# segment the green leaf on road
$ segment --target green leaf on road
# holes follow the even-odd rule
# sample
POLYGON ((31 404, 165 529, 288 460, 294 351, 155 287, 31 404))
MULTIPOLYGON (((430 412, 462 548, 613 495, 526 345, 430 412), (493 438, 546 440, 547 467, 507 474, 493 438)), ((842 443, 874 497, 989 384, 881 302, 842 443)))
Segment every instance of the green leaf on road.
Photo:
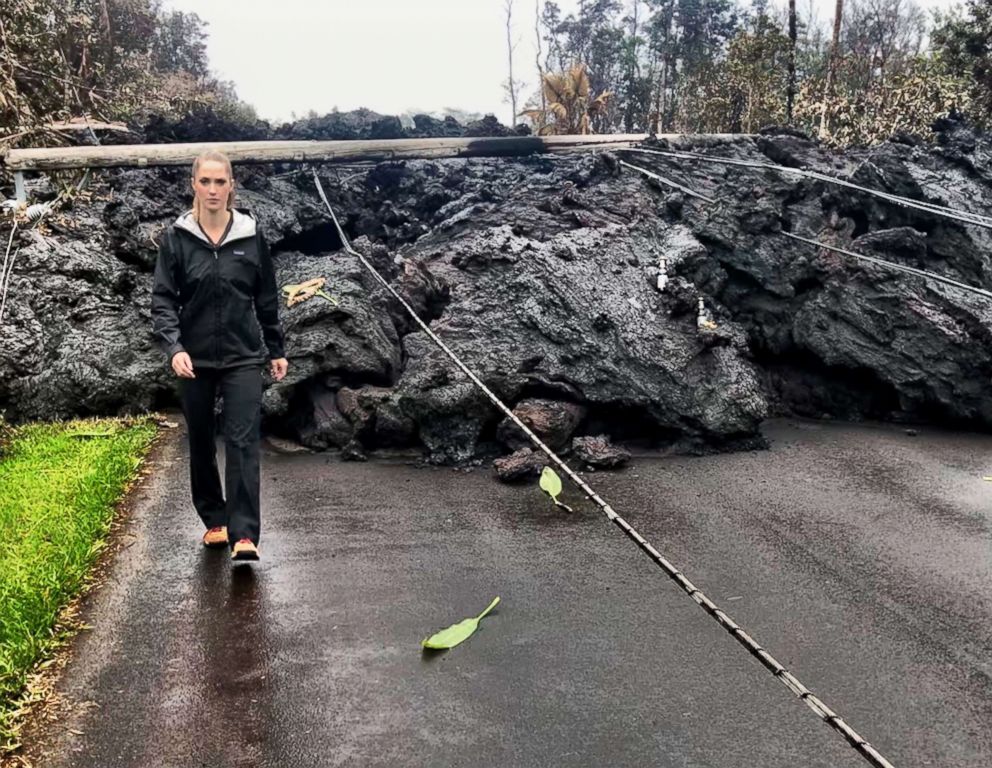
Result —
POLYGON ((422 641, 423 649, 438 650, 449 649, 456 646, 471 636, 477 629, 480 621, 501 601, 498 595, 478 617, 469 618, 438 632, 422 641))
POLYGON ((562 492, 562 483, 560 478, 554 470, 547 466, 543 468, 540 480, 540 488, 546 492, 556 504, 558 502, 557 496, 562 492))
POLYGON ((570 512, 574 511, 570 507, 561 502, 557 498, 562 491, 562 483, 560 478, 554 470, 549 467, 545 466, 542 471, 539 483, 541 489, 545 491, 551 498, 555 505, 564 509, 570 512))

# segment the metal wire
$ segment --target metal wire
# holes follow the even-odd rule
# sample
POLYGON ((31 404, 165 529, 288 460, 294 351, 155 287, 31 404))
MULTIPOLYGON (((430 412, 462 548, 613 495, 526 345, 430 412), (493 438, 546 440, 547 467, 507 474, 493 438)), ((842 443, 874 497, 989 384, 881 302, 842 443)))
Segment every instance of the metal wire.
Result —
MULTIPOLYGON (((0 323, 2 321, 15 260, 19 252, 15 251, 14 255, 10 257, 10 248, 18 225, 15 217, 12 227, 9 240, 0 271, 0 323)), ((66 196, 66 191, 62 191, 53 201, 42 203, 37 203, 27 207, 25 214, 27 218, 36 228, 44 218, 58 208, 66 196)), ((84 189, 90 177, 90 170, 87 167, 76 188, 76 194, 84 189)), ((17 206, 12 209, 12 215, 16 215, 17 206)))
POLYGON ((769 163, 717 157, 705 154, 685 151, 655 150, 640 148, 621 148, 616 151, 632 152, 676 158, 696 160, 720 164, 769 170, 806 177, 841 186, 881 198, 905 207, 914 208, 922 211, 982 227, 992 229, 992 217, 965 211, 961 211, 948 207, 865 187, 842 179, 817 172, 769 163))
POLYGON ((17 221, 14 219, 2 263, 0 263, 0 324, 2 324, 9 286, 12 274, 14 262, 19 251, 15 251, 12 257, 10 253, 17 227, 17 221))
POLYGON ((686 194, 703 200, 710 203, 715 203, 715 200, 692 190, 689 188, 656 173, 632 164, 626 162, 620 159, 619 164, 637 171, 648 177, 656 180, 661 183, 679 190, 686 194))
POLYGON ((956 280, 935 273, 869 256, 787 232, 782 231, 782 235, 802 242, 846 255, 867 262, 945 284, 983 297, 992 300, 992 292, 984 289, 960 282, 956 280))
MULTIPOLYGON (((781 235, 812 245, 843 254, 863 261, 894 270, 899 271, 951 286, 983 297, 992 301, 992 291, 970 285, 936 273, 862 254, 788 232, 780 231, 781 235)), ((656 177, 654 173, 620 160, 621 164, 645 174, 650 177, 656 177)), ((679 187, 692 196, 699 197, 710 202, 716 202, 688 188, 679 187)), ((731 161, 737 164, 744 161, 731 161)))
POLYGON ((724 612, 720 609, 679 570, 650 544, 561 459, 484 384, 441 340, 363 255, 353 249, 327 198, 317 173, 313 174, 319 196, 327 208, 346 252, 357 258, 371 274, 401 305, 426 334, 487 397, 502 412, 557 466, 593 501, 597 504, 606 516, 630 538, 692 599, 742 645, 828 725, 842 735, 849 744, 868 762, 877 768, 895 768, 868 742, 831 710, 724 612))

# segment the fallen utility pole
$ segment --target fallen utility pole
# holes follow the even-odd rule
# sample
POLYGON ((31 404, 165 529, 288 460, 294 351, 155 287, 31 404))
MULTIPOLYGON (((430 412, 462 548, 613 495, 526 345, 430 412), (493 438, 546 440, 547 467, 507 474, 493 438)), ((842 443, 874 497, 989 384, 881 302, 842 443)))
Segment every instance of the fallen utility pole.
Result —
POLYGON ((140 167, 186 165, 202 152, 210 149, 222 151, 235 163, 380 161, 393 159, 479 157, 507 157, 566 152, 587 149, 626 147, 647 140, 646 134, 604 134, 597 135, 527 136, 463 138, 424 138, 381 140, 315 141, 263 141, 122 145, 11 149, 2 160, 8 169, 15 172, 86 168, 134 166, 140 167))

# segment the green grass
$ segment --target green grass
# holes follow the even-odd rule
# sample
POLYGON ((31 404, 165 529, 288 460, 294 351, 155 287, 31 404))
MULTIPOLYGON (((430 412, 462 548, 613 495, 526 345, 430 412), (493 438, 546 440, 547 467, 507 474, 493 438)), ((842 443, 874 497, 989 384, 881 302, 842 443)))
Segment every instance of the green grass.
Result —
POLYGON ((92 420, 28 425, 6 430, 0 465, 0 754, 16 744, 16 717, 30 671, 60 641, 55 624, 60 613, 86 584, 87 576, 104 544, 118 502, 133 480, 157 430, 151 418, 92 420))

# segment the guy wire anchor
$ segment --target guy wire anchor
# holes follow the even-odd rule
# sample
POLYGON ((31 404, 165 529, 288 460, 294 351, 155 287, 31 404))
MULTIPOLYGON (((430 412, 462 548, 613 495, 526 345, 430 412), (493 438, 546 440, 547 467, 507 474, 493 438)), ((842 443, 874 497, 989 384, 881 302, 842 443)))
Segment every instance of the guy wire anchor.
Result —
POLYGON ((703 297, 698 297, 697 329, 702 330, 715 330, 718 326, 712 319, 712 317, 709 311, 705 306, 703 297))

